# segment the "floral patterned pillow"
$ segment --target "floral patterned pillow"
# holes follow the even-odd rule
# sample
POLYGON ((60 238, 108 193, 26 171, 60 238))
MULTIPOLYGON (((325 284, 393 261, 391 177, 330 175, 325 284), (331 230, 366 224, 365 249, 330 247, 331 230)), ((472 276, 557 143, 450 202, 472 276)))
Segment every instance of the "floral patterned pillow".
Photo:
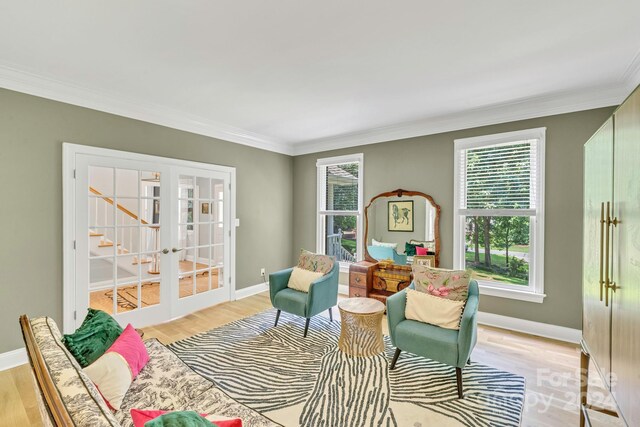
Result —
POLYGON ((471 273, 463 270, 452 270, 431 268, 419 265, 412 265, 415 287, 416 290, 431 295, 456 301, 467 301, 468 289, 471 278, 471 273))
POLYGON ((303 249, 302 250, 299 257, 298 263, 298 267, 306 270, 316 272, 320 272, 324 275, 328 273, 332 270, 334 261, 333 258, 327 255, 313 253, 303 249))

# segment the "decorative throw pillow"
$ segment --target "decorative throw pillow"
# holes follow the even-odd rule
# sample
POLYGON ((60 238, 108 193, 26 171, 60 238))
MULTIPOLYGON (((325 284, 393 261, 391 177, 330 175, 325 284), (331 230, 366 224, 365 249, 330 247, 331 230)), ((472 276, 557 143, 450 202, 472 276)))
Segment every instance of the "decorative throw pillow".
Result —
POLYGON ((372 239, 372 246, 389 247, 395 250, 397 250, 398 243, 395 243, 381 242, 374 239, 372 239))
POLYGON ((430 294, 434 296, 457 301, 467 301, 469 283, 471 279, 471 273, 463 270, 454 270, 438 269, 414 264, 412 267, 414 279, 415 287, 417 291, 430 294))
POLYGON ((414 244, 407 242, 405 244, 405 254, 408 256, 415 256, 416 254, 416 247, 419 246, 423 246, 421 245, 414 244))
POLYGON ((145 427, 219 427, 196 412, 194 411, 176 411, 174 412, 169 412, 159 416, 149 421, 144 424, 145 427))
POLYGON ((302 249, 300 254, 298 263, 297 267, 310 271, 317 272, 321 272, 323 275, 328 273, 332 270, 334 261, 332 257, 326 255, 320 254, 316 254, 302 249))
MULTIPOLYGON (((130 412, 134 427, 143 427, 148 422, 168 413, 170 411, 156 410, 145 410, 131 409, 130 412)), ((218 415, 215 415, 199 414, 219 427, 242 427, 242 420, 239 418, 231 418, 218 415)))
POLYGON ((416 255, 421 256, 423 256, 428 255, 429 249, 421 246, 417 246, 415 247, 416 253, 416 255))
POLYGON ((435 252, 435 241, 431 240, 432 241, 420 241, 413 239, 412 239, 408 242, 415 245, 420 245, 427 249, 431 252, 435 252))
POLYGON ((124 331, 107 351, 96 361, 83 370, 98 389, 108 405, 113 409, 118 410, 129 387, 140 371, 149 361, 149 356, 145 346, 135 328, 129 324, 124 331))
POLYGON ((123 331, 117 321, 104 311, 89 308, 88 313, 80 327, 72 334, 64 335, 62 341, 73 356, 83 368, 89 365, 98 359, 114 342, 123 331))
POLYGON ((324 273, 306 270, 298 267, 293 267, 293 270, 290 276, 289 281, 287 286, 290 288, 307 293, 308 293, 312 282, 322 277, 324 273))
POLYGON ((465 301, 457 301, 438 297, 411 289, 407 289, 406 298, 407 298, 405 312, 406 319, 422 322, 448 329, 459 329, 460 320, 465 303, 465 301))

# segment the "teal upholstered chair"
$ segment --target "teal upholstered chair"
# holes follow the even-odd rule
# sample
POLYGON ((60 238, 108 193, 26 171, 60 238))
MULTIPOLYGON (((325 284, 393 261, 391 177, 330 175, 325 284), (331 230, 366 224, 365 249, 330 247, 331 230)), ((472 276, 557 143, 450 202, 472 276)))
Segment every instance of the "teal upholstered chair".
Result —
MULTIPOLYGON (((387 299, 387 317, 390 335, 393 344, 396 348, 391 364, 390 369, 394 369, 400 353, 404 351, 428 358, 455 367, 456 373, 458 397, 463 398, 462 385, 462 370, 470 360, 470 356, 477 339, 477 317, 479 292, 477 281, 471 280, 469 287, 468 298, 463 313, 459 330, 446 329, 405 318, 406 294, 404 290, 393 295, 387 299)), ((409 288, 414 289, 413 282, 409 288)))
POLYGON ((274 326, 277 326, 281 311, 304 317, 306 320, 304 331, 304 337, 306 337, 308 329, 310 318, 320 313, 327 309, 332 322, 332 307, 337 304, 339 269, 339 262, 334 262, 332 269, 326 274, 312 283, 308 293, 295 290, 287 287, 288 281, 293 269, 289 268, 269 275, 269 279, 270 299, 277 312, 274 326))

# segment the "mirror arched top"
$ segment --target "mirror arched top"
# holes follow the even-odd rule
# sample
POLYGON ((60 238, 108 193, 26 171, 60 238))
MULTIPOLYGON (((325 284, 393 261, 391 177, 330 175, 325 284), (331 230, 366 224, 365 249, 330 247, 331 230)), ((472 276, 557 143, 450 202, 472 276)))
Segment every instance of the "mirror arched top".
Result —
POLYGON ((372 249, 377 255, 389 259, 394 256, 396 264, 406 263, 405 243, 412 241, 427 242, 426 245, 432 246, 435 258, 435 267, 439 266, 440 250, 440 236, 439 229, 440 207, 431 196, 422 192, 397 189, 397 190, 381 193, 373 197, 366 206, 364 210, 365 226, 364 243, 364 251, 365 259, 370 262, 377 262, 382 259, 375 257, 368 251, 374 239, 379 242, 393 245, 397 244, 395 254, 389 249, 372 249))

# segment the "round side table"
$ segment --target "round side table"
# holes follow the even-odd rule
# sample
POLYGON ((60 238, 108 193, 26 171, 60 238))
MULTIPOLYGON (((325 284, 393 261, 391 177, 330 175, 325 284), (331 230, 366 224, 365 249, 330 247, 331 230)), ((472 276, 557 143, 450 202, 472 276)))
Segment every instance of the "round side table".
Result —
POLYGON ((339 302, 338 305, 341 317, 341 331, 338 346, 341 351, 352 356, 372 356, 380 353, 384 351, 384 347, 381 323, 385 309, 385 305, 379 301, 371 298, 349 298, 339 302))

